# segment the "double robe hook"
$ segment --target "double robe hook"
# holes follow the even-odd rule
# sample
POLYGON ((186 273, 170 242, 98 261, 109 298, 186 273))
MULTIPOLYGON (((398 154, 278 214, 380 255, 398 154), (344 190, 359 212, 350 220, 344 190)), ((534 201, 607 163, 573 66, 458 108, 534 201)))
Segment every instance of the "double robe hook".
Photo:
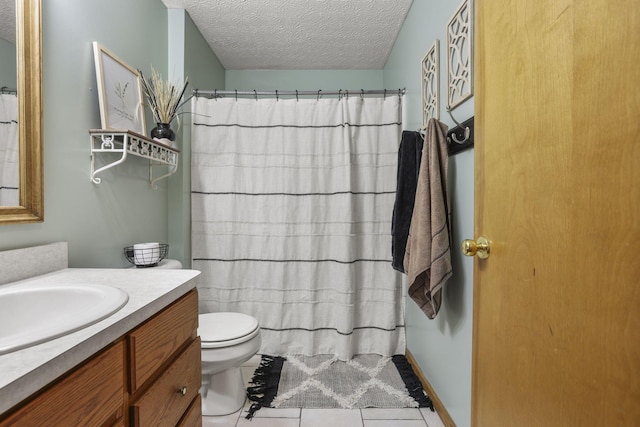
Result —
POLYGON ((447 107, 446 111, 447 111, 451 118, 458 127, 463 128, 464 128, 464 139, 461 140, 457 139, 457 137, 455 133, 451 133, 450 137, 452 138, 455 143, 461 144, 469 140, 470 136, 470 128, 466 126, 462 127, 464 126, 456 120, 453 116, 451 112, 451 108, 447 107))

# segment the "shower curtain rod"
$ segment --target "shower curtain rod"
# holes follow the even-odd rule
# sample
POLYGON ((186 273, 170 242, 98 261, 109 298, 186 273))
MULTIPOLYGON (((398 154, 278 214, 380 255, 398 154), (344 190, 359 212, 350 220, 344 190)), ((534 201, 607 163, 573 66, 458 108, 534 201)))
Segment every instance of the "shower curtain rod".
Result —
POLYGON ((379 90, 366 90, 362 89, 356 90, 342 90, 322 91, 324 90, 310 91, 287 90, 285 91, 259 91, 253 90, 249 91, 243 90, 204 90, 194 89, 191 93, 196 97, 203 96, 208 97, 229 96, 249 96, 257 98, 259 96, 275 96, 276 98, 280 96, 316 96, 319 98, 326 95, 350 96, 381 95, 385 96, 390 95, 394 95, 403 96, 406 92, 406 88, 394 90, 381 89, 379 90))
POLYGON ((0 93, 3 94, 17 94, 17 89, 13 88, 10 88, 6 86, 4 86, 0 88, 0 93))

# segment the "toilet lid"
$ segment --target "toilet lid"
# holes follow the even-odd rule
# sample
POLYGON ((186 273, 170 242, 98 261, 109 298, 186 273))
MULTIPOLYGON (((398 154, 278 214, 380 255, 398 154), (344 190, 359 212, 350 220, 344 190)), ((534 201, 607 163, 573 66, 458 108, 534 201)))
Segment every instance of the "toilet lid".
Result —
POLYGON ((259 331, 258 322, 254 317, 243 313, 225 312, 220 312, 216 313, 208 313, 199 315, 199 321, 198 334, 201 338, 201 344, 203 348, 214 348, 225 347, 242 343, 249 340, 257 335, 259 331))

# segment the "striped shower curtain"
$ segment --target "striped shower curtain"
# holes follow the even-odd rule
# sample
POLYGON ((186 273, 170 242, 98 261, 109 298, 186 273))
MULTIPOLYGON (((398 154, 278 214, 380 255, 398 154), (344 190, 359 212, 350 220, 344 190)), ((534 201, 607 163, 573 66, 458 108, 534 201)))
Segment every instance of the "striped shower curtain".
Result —
POLYGON ((14 94, 0 94, 0 206, 19 206, 19 155, 18 132, 18 124, 17 120, 18 112, 17 96, 14 94))
POLYGON ((192 138, 192 267, 202 272, 198 282, 201 312, 233 311, 251 314, 259 320, 262 332, 262 354, 333 354, 346 361, 356 354, 375 353, 384 355, 403 354, 405 350, 404 301, 401 276, 391 268, 391 221, 396 185, 397 152, 401 130, 401 101, 397 95, 383 98, 353 96, 340 98, 300 99, 276 99, 194 98, 192 138))

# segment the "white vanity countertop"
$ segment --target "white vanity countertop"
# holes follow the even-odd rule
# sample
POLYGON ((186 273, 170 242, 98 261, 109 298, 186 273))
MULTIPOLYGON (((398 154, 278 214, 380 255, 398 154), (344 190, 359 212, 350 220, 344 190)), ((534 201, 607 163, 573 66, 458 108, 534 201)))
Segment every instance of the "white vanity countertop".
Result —
POLYGON ((65 269, 1 286, 3 287, 26 283, 51 284, 76 284, 91 283, 107 285, 119 288, 128 293, 129 299, 125 306, 106 319, 65 336, 37 345, 6 354, 0 355, 0 414, 9 409, 131 330, 194 288, 195 284, 194 278, 201 273, 193 270, 149 269, 134 269, 65 269))

